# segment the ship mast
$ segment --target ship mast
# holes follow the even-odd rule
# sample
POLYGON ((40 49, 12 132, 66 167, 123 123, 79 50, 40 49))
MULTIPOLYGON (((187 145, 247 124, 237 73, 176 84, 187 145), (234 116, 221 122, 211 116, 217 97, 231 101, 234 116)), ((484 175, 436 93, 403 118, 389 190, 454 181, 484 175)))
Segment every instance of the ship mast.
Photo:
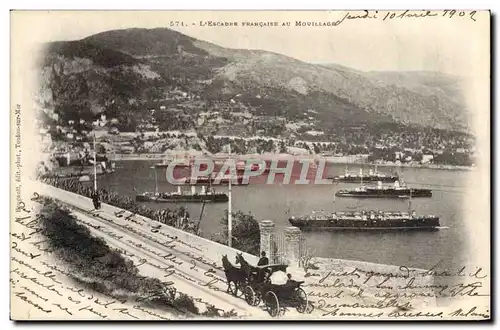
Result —
POLYGON ((403 173, 401 165, 399 165, 397 169, 398 177, 398 181, 402 182, 403 178, 403 173))
POLYGON ((409 192, 409 197, 408 208, 408 212, 411 216, 412 213, 412 209, 411 211, 412 205, 412 190, 410 187, 409 192))
POLYGON ((158 189, 157 174, 156 167, 153 167, 155 175, 155 196, 158 195, 158 189))
POLYGON ((97 192, 97 169, 96 164, 97 166, 96 155, 96 137, 94 132, 93 141, 93 147, 94 151, 93 155, 94 165, 94 192, 97 192))
POLYGON ((207 190, 211 193, 213 192, 212 183, 212 173, 208 175, 209 190, 207 190))
POLYGON ((336 211, 336 185, 339 183, 335 181, 333 183, 333 211, 334 214, 336 211))
POLYGON ((361 167, 360 169, 360 177, 361 183, 360 184, 362 188, 363 185, 363 171, 361 167))
MULTIPOLYGON (((231 247, 232 245, 232 178, 229 178, 228 189, 228 246, 231 247)), ((229 162, 231 158, 231 143, 229 143, 229 162)))
POLYGON ((403 173, 402 169, 400 170, 399 181, 402 187, 406 187, 406 184, 404 180, 403 173))

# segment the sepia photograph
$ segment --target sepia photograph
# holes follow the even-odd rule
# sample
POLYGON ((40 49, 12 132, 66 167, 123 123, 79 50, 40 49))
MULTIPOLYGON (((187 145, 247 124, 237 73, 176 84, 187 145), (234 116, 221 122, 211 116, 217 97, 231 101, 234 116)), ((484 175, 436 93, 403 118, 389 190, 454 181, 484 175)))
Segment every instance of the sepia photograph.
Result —
POLYGON ((11 10, 10 189, 10 318, 19 321, 93 320, 98 321, 240 320, 335 321, 487 321, 491 319, 490 108, 490 12, 485 10, 222 11, 45 11, 11 10))

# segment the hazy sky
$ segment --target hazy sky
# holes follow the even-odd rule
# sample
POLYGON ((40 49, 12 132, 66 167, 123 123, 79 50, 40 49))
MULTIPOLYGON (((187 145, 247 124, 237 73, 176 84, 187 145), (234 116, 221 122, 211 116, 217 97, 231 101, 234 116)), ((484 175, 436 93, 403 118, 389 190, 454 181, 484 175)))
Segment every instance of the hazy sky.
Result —
MULTIPOLYGON (((483 11, 474 16, 475 21, 471 20, 468 13, 463 17, 456 15, 452 18, 442 17, 440 11, 438 17, 393 19, 382 21, 387 12, 378 12, 378 18, 347 20, 335 27, 295 27, 295 21, 313 22, 338 21, 348 13, 339 11, 327 12, 308 11, 304 12, 285 11, 277 12, 244 12, 218 11, 195 12, 189 11, 165 12, 135 12, 131 11, 111 12, 86 11, 76 12, 17 12, 13 14, 19 23, 13 31, 22 33, 24 42, 42 42, 56 40, 74 40, 107 30, 135 27, 149 28, 160 27, 170 27, 170 21, 181 21, 189 26, 173 28, 190 36, 226 47, 236 48, 262 49, 287 55, 304 61, 315 62, 335 63, 362 70, 427 70, 469 75, 479 60, 487 60, 489 45, 488 25, 489 17, 483 11), (257 22, 291 22, 291 27, 241 27, 242 21, 257 22), (239 22, 239 27, 216 27, 200 26, 200 22, 214 21, 239 22)), ((358 15, 362 12, 349 12, 358 15)))

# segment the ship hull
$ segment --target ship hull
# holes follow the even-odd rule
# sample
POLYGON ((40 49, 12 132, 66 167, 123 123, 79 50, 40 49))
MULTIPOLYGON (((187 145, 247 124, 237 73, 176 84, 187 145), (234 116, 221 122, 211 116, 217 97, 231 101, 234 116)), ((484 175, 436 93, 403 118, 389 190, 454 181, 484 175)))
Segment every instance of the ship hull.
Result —
POLYGON ((440 228, 440 226, 426 226, 422 227, 298 227, 303 231, 309 232, 314 231, 326 231, 331 232, 344 231, 348 232, 349 231, 354 231, 379 232, 410 231, 420 231, 427 232, 438 231, 440 228))
POLYGON ((333 220, 331 219, 316 219, 312 220, 304 219, 289 219, 290 224, 303 230, 330 230, 334 231, 351 230, 361 231, 366 230, 370 231, 377 230, 381 231, 404 230, 436 230, 440 228, 439 217, 423 217, 401 220, 383 220, 379 219, 373 220, 343 219, 342 218, 333 220))
MULTIPOLYGON (((384 189, 386 190, 382 190, 352 191, 340 191, 335 194, 338 197, 368 198, 410 198, 410 190, 384 189)), ((432 191, 425 189, 411 189, 411 198, 425 198, 432 197, 432 191)))
POLYGON ((317 228, 303 227, 298 227, 303 231, 307 232, 316 231, 322 231, 335 232, 344 231, 346 232, 351 231, 364 232, 362 231, 369 232, 393 232, 416 231, 429 232, 438 231, 441 227, 436 227, 430 226, 432 227, 399 227, 385 228, 373 227, 369 228, 351 227, 340 228, 330 227, 317 228))
POLYGON ((136 195, 136 202, 145 202, 168 203, 199 203, 203 202, 210 203, 218 203, 228 202, 228 196, 225 194, 218 195, 210 196, 205 195, 183 196, 176 195, 164 196, 158 197, 160 196, 136 195))

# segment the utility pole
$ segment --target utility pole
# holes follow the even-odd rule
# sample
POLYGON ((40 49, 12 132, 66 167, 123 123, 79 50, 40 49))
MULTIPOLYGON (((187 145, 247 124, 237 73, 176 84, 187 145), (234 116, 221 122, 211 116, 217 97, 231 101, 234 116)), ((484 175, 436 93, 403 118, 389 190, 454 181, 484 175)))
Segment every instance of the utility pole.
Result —
MULTIPOLYGON (((228 246, 232 248, 232 183, 231 172, 230 170, 230 174, 228 186, 228 246)), ((229 144, 229 158, 230 164, 229 164, 231 167, 231 144, 229 144)))
POLYGON ((96 137, 94 132, 93 146, 94 150, 93 158, 94 160, 94 191, 97 192, 97 170, 96 153, 96 137))

